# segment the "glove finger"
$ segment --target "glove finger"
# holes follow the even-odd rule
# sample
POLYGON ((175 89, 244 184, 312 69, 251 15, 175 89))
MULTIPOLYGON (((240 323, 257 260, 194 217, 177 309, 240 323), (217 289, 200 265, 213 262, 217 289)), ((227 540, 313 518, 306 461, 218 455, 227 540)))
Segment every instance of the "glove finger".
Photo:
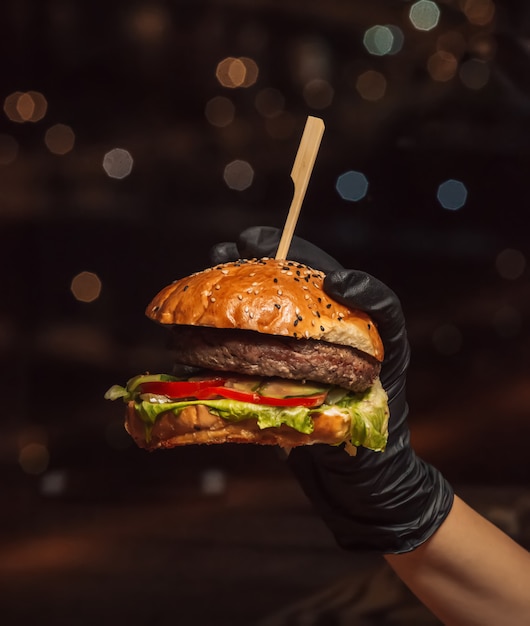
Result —
POLYGON ((241 256, 235 242, 222 242, 216 244, 211 248, 209 256, 212 265, 238 260, 241 256))
POLYGON ((410 352, 406 330, 405 321, 400 301, 395 293, 383 283, 369 274, 356 270, 340 270, 327 275, 324 284, 324 290, 333 298, 351 308, 355 308, 367 312, 376 324, 385 348, 385 358, 381 375, 381 379, 385 387, 392 385, 408 367, 410 352))
MULTIPOLYGON (((242 232, 238 240, 238 247, 243 257, 275 257, 281 236, 281 231, 273 227, 259 226, 261 227, 252 227, 242 232)), ((294 236, 288 252, 288 259, 297 261, 325 272, 330 272, 343 268, 339 262, 315 245, 301 238, 294 236)))

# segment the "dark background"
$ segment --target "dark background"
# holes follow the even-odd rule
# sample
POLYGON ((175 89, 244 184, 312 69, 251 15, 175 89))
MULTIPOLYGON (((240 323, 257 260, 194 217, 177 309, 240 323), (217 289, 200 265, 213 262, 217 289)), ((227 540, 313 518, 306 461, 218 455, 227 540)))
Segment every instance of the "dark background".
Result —
POLYGON ((292 195, 290 172, 307 115, 323 117, 326 129, 296 232, 327 250, 346 266, 362 268, 387 282, 400 295, 407 318, 413 355, 409 379, 412 437, 417 450, 497 521, 525 541, 520 519, 529 512, 528 481, 530 302, 528 223, 530 159, 530 14, 525 2, 494 2, 495 18, 479 26, 465 17, 471 3, 445 0, 438 25, 428 32, 416 30, 407 17, 412 1, 138 1, 88 2, 5 0, 0 7, 0 100, 17 91, 40 91, 47 100, 46 116, 36 122, 17 122, 0 112, 0 145, 15 145, 16 156, 0 165, 0 347, 2 410, 0 417, 0 575, 0 599, 8 623, 113 623, 164 624, 172 622, 200 624, 251 624, 365 566, 364 557, 339 552, 273 450, 234 445, 148 454, 135 448, 123 432, 120 406, 102 400, 105 389, 142 371, 169 368, 164 331, 147 320, 143 312, 150 298, 166 283, 207 265, 212 243, 235 238, 247 225, 283 226, 292 195), (215 77, 217 64, 228 56, 253 58, 260 70, 256 83, 248 88, 224 88, 215 77), (398 25, 405 37, 402 50, 392 55, 372 56, 363 45, 364 31, 377 24, 398 25), (435 81, 427 69, 430 56, 443 47, 444 35, 456 32, 463 45, 451 50, 459 65, 450 81, 435 81), (356 203, 342 199, 335 187, 338 176, 349 170, 363 171, 369 183, 368 194, 356 203), (80 271, 94 272, 102 282, 101 296, 91 303, 77 302, 69 286, 80 271), (128 150, 135 161, 130 175, 121 180, 110 178, 102 167, 104 154, 116 147, 128 150), (469 195, 460 211, 445 210, 437 199, 437 187, 449 178, 463 182, 469 195), (251 186, 241 192, 228 187, 223 178, 224 167, 236 158, 249 162, 255 172, 251 186), (43 139, 48 128, 60 122, 75 132, 75 147, 62 156, 49 152, 43 139), (362 99, 355 80, 367 70, 378 70, 388 81, 385 96, 376 102, 362 99), (315 108, 303 96, 308 73, 328 81, 334 92, 330 106, 315 108), (207 103, 217 95, 231 99, 236 115, 227 127, 214 127, 204 114, 207 103), (256 108, 256 97, 265 87, 279 90, 285 101, 278 117, 266 118, 256 108), (460 73, 467 62, 479 59, 488 67, 489 79, 481 89, 467 86, 460 73), (509 277, 498 264, 506 250, 520 262, 509 277), (221 478, 220 493, 208 494, 211 476, 221 478))

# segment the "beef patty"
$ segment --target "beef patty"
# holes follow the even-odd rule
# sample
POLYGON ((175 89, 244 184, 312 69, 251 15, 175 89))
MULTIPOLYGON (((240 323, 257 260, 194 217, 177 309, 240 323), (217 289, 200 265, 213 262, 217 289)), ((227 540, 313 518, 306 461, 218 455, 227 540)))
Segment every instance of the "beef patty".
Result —
POLYGON ((273 376, 297 380, 304 380, 336 385, 356 392, 363 391, 372 385, 379 374, 381 365, 376 359, 352 347, 310 339, 300 339, 284 336, 269 335, 247 330, 227 329, 193 326, 173 326, 171 338, 171 349, 175 352, 175 362, 183 365, 250 375, 273 376))

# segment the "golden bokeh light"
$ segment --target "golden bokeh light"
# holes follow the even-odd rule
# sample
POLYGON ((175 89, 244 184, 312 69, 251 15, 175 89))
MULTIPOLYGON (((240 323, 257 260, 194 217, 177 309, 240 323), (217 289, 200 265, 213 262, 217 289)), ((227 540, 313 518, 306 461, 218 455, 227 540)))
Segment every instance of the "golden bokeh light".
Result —
POLYGON ((462 11, 470 23, 479 26, 484 26, 492 22, 495 15, 495 6, 493 0, 461 0, 460 5, 462 11))
POLYGON ((33 91, 23 92, 17 91, 7 96, 4 101, 4 111, 9 120, 17 123, 36 122, 44 118, 46 114, 48 104, 46 99, 41 92, 33 91))
POLYGON ((137 40, 148 44, 156 42, 164 35, 167 30, 170 19, 166 11, 160 6, 152 5, 150 6, 144 5, 133 11, 129 17, 127 26, 130 34, 137 40))
POLYGON ((258 66, 253 59, 246 57, 228 57, 219 62, 216 69, 216 78, 223 87, 230 88, 247 88, 255 84, 258 78, 259 72, 258 66))
POLYGON ((27 443, 19 452, 18 460, 19 464, 25 473, 33 475, 41 474, 46 471, 49 463, 49 455, 48 448, 43 443, 27 443))
POLYGON ((95 273, 88 271, 83 271, 74 276, 71 282, 70 289, 76 300, 88 303, 92 302, 98 299, 101 293, 102 284, 100 279, 95 273))
POLYGON ((235 107, 233 103, 230 99, 223 96, 216 96, 208 101, 205 107, 205 115, 209 123, 214 126, 221 128, 224 128, 233 122, 235 115, 235 107))
POLYGON ((377 101, 381 99, 385 96, 387 85, 387 81, 383 74, 374 70, 368 70, 358 76, 356 83, 356 89, 362 98, 369 101, 377 101))
POLYGON ((71 128, 72 127, 62 124, 55 124, 46 131, 44 140, 46 145, 50 152, 57 155, 64 155, 68 153, 73 149, 75 141, 75 134, 71 128))
POLYGON ((458 60, 452 53, 444 50, 439 50, 430 56, 427 62, 427 69, 432 79, 439 82, 446 82, 452 79, 456 75, 458 68, 458 60))
POLYGON ((11 135, 5 134, 0 134, 0 165, 8 165, 14 162, 18 156, 19 146, 17 141, 11 135))

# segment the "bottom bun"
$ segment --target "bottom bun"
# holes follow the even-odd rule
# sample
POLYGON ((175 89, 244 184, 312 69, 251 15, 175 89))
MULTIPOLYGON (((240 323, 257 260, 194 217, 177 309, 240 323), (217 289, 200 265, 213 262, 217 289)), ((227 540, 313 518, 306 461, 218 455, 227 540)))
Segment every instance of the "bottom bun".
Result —
POLYGON ((135 409, 134 402, 128 402, 125 427, 138 446, 150 451, 186 445, 203 444, 240 443, 264 445, 277 445, 287 448, 318 443, 331 444, 338 444, 348 440, 350 433, 350 417, 336 410, 312 414, 314 429, 311 434, 301 433, 288 426, 272 427, 260 430, 255 419, 232 422, 212 414, 205 405, 194 405, 185 408, 177 415, 170 411, 161 414, 150 431, 135 409))

